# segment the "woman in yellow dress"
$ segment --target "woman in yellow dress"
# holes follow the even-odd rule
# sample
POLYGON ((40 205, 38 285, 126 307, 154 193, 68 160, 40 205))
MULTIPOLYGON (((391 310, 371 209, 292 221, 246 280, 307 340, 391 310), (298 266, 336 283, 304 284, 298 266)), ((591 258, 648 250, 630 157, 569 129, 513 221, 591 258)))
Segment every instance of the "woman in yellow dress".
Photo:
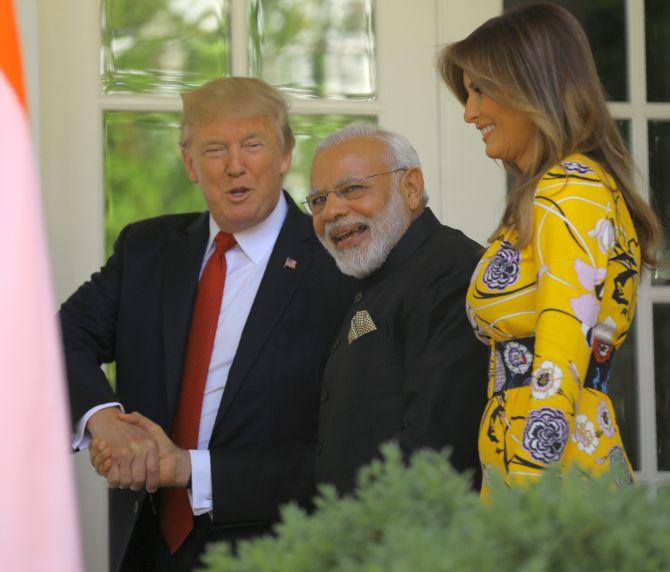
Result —
POLYGON ((481 423, 479 445, 486 494, 486 475, 492 468, 501 471, 509 485, 537 478, 549 464, 576 465, 591 474, 610 472, 617 485, 632 482, 632 474, 607 390, 612 361, 632 324, 642 264, 654 266, 660 231, 655 214, 634 189, 632 161, 608 111, 585 33, 573 15, 556 5, 542 3, 514 9, 488 21, 463 40, 447 46, 439 56, 440 73, 449 88, 465 106, 465 120, 481 131, 488 157, 501 160, 516 178, 501 220, 473 276, 467 299, 467 311, 478 338, 491 346, 487 404, 481 423))

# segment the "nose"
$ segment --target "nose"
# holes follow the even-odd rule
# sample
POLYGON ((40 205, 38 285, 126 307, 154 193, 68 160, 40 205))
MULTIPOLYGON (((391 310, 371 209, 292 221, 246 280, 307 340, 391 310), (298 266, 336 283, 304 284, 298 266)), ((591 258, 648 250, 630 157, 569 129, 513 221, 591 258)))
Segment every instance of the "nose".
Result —
POLYGON ((246 172, 246 168, 243 159, 242 154, 240 149, 233 148, 229 150, 228 159, 226 166, 226 171, 229 176, 234 177, 240 176, 246 172))
POLYGON ((348 212, 348 202, 344 199, 340 197, 334 192, 329 192, 326 197, 326 201, 323 209, 319 216, 325 221, 329 222, 346 215, 348 212))
POLYGON ((464 119, 466 123, 471 123, 475 121, 479 114, 478 105, 475 97, 469 95, 466 101, 466 104, 464 110, 464 119))

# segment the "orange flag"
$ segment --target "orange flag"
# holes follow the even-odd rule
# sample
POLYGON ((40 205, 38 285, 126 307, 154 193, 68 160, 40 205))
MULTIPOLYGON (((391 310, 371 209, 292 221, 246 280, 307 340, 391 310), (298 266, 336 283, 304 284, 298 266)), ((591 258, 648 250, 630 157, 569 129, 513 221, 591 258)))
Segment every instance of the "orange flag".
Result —
POLYGON ((80 540, 75 497, 73 464, 69 446, 70 431, 65 393, 65 386, 39 193, 27 112, 19 47, 12 0, 0 0, 0 212, 4 216, 0 228, 0 393, 4 402, 0 419, 0 450, 2 457, 0 496, 0 570, 16 572, 31 571, 78 572, 82 570, 80 540))

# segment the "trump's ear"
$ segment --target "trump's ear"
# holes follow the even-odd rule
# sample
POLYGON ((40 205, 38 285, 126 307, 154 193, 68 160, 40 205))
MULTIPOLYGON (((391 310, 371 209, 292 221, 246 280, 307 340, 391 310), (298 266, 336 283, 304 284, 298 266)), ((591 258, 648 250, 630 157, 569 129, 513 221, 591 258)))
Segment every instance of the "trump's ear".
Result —
POLYGON ((188 145, 182 145, 181 148, 181 155, 184 166, 190 181, 197 184, 198 182, 198 178, 193 159, 188 145))
POLYGON ((407 170, 401 180, 401 191, 411 212, 415 213, 419 211, 423 208, 422 199, 424 188, 424 180, 422 170, 418 167, 412 167, 407 170))

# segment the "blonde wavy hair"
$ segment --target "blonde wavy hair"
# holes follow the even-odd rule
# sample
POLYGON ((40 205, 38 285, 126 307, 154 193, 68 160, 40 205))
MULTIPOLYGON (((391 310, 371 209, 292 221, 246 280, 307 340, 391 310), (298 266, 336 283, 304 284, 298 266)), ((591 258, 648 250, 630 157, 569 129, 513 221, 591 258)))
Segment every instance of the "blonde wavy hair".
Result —
POLYGON ((282 94, 275 88, 260 79, 248 77, 223 77, 212 80, 197 88, 182 94, 183 109, 180 145, 185 148, 189 145, 192 130, 196 127, 226 117, 246 118, 259 117, 268 117, 274 122, 278 141, 282 150, 290 154, 295 145, 295 139, 289 121, 288 103, 282 94))
POLYGON ((464 106, 468 97, 463 81, 464 72, 486 94, 504 106, 526 112, 536 127, 536 135, 530 143, 530 168, 523 173, 512 162, 504 161, 505 168, 516 176, 500 224, 489 240, 495 239, 504 227, 515 226, 519 235, 519 248, 530 243, 533 230, 532 209, 534 191, 542 175, 553 166, 572 153, 583 153, 599 163, 613 178, 629 209, 639 238, 643 262, 650 268, 657 266, 657 251, 661 237, 661 227, 654 212, 637 191, 633 182, 634 166, 632 159, 606 105, 605 93, 598 77, 594 61, 586 35, 576 18, 566 10, 554 4, 540 3, 513 9, 487 21, 464 39, 446 46, 439 54, 438 65, 441 77, 464 106))

